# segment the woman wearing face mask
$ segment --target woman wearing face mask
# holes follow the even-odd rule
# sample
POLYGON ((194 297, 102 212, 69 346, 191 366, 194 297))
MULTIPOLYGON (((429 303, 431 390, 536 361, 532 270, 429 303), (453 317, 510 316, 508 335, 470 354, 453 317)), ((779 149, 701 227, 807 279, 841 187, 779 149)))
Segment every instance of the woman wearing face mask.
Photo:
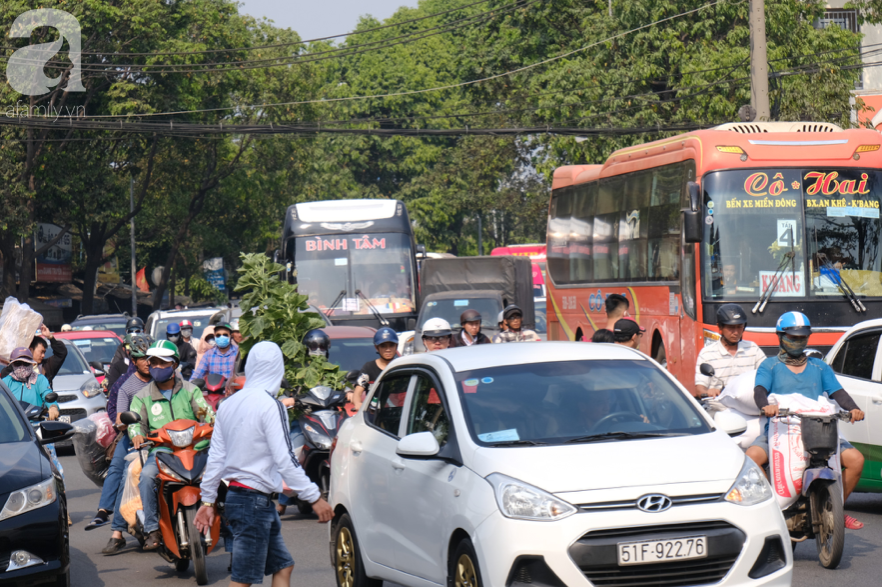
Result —
MULTIPOLYGON (((822 360, 807 356, 805 352, 811 332, 811 326, 807 317, 799 312, 787 312, 779 318, 776 329, 779 339, 780 350, 777 356, 766 358, 756 373, 754 398, 758 407, 763 410, 764 415, 771 418, 778 414, 778 406, 769 404, 768 395, 800 394, 815 401, 825 393, 851 414, 851 423, 863 420, 864 414, 855 402, 839 383, 832 369, 822 360)), ((847 499, 858 483, 864 464, 864 456, 846 440, 840 439, 840 459, 844 468, 843 479, 844 498, 847 499)), ((768 462, 769 444, 765 430, 748 449, 746 454, 761 467, 768 462)), ((852 517, 845 515, 846 527, 854 530, 862 528, 863 524, 852 517)))
POLYGON ((193 373, 191 378, 204 378, 207 373, 218 373, 228 380, 234 373, 236 360, 239 347, 232 342, 232 329, 229 324, 223 323, 214 327, 214 339, 215 345, 207 350, 202 357, 193 373))

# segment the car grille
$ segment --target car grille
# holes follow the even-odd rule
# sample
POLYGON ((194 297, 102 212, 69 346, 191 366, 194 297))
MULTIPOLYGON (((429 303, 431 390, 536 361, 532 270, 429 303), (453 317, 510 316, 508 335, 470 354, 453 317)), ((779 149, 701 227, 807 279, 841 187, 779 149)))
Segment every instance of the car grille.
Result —
POLYGON ((706 585, 716 583, 724 578, 740 554, 745 538, 744 532, 723 521, 702 522, 599 530, 587 533, 569 549, 570 556, 590 582, 597 587, 678 587, 706 585), (708 536, 708 558, 630 566, 618 566, 617 543, 677 538, 696 535, 708 536))
MULTIPOLYGON (((632 509, 637 509, 637 499, 629 500, 609 502, 602 502, 583 504, 578 504, 577 507, 584 512, 593 512, 614 510, 618 511, 632 509)), ((674 497, 670 497, 672 503, 672 507, 700 504, 714 502, 723 498, 725 494, 703 494, 699 495, 694 495, 674 497)))
POLYGON ((57 399, 57 403, 65 403, 75 401, 80 398, 76 395, 59 395, 57 399))
POLYGON ((80 409, 61 409, 59 415, 70 416, 71 422, 79 420, 87 417, 87 413, 85 409, 78 408, 80 409))
POLYGON ((5 572, 8 567, 10 562, 11 552, 9 551, 0 551, 0 572, 5 572))

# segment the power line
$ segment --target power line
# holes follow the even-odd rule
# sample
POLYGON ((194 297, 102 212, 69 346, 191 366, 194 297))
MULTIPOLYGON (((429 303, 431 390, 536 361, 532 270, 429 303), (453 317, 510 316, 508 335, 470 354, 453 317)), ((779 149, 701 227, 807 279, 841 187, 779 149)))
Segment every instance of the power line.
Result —
MULTIPOLYGON (((257 46, 180 52, 151 52, 137 53, 111 52, 113 53, 81 51, 80 55, 123 56, 161 56, 178 55, 187 56, 191 55, 249 51, 299 45, 368 33, 412 23, 444 15, 465 9, 491 1, 492 0, 479 0, 470 4, 440 12, 398 22, 362 30, 355 30, 348 33, 343 33, 329 36, 297 41, 257 46)), ((6 46, 2 49, 16 50, 18 47, 6 46)))
MULTIPOLYGON (((596 46, 659 24, 698 12, 728 1, 729 0, 716 0, 700 7, 622 32, 607 38, 535 63, 512 70, 478 79, 424 89, 365 96, 357 96, 308 100, 279 103, 254 104, 204 109, 147 113, 132 115, 95 115, 87 117, 92 119, 103 118, 116 118, 149 117, 172 115, 217 112, 246 109, 257 109, 322 103, 326 104, 332 103, 406 96, 465 87, 508 76, 559 60, 596 46)), ((747 0, 739 0, 736 4, 740 4, 747 0)))

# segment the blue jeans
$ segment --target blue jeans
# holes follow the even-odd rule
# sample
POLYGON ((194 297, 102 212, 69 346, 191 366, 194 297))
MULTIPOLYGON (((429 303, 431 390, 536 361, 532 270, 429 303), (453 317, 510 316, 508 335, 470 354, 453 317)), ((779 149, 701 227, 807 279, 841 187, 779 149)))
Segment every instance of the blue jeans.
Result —
MULTIPOLYGON (((115 465, 118 463, 120 470, 120 477, 117 483, 117 487, 113 510, 114 513, 110 530, 123 532, 127 531, 128 525, 120 510, 123 491, 128 474, 128 462, 124 459, 128 453, 128 449, 133 445, 127 434, 119 443, 115 452, 108 475, 108 479, 105 479, 105 489, 108 485, 108 480, 115 465)), ((104 503, 104 492, 102 491, 102 503, 104 503)))
POLYGON ((268 496, 243 489, 231 487, 225 501, 224 516, 232 534, 232 581, 247 584, 261 584, 264 576, 272 575, 295 564, 281 536, 281 521, 272 500, 268 496))
POLYGON ((123 432, 123 436, 117 444, 116 448, 105 478, 98 509, 108 512, 116 511, 117 496, 121 493, 123 475, 126 463, 124 459, 131 444, 128 435, 123 432))
POLYGON ((139 484, 139 488, 143 509, 145 519, 144 528, 145 533, 150 533, 159 529, 158 497, 155 480, 159 472, 155 454, 149 456, 141 471, 139 484))

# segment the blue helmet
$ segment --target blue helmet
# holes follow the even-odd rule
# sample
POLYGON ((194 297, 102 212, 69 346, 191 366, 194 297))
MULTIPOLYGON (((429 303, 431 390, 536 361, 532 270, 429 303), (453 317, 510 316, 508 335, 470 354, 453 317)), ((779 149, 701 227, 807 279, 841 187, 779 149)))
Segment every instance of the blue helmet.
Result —
POLYGON ((790 334, 796 336, 809 336, 811 333, 811 325, 809 320, 803 313, 792 311, 784 314, 777 321, 776 331, 781 334, 790 334))
POLYGON ((178 323, 172 322, 167 325, 166 331, 168 335, 176 335, 181 333, 181 329, 178 323))
POLYGON ((390 327, 386 326, 381 328, 374 334, 373 341, 375 346, 388 342, 392 342, 397 345, 399 341, 397 333, 390 327))

